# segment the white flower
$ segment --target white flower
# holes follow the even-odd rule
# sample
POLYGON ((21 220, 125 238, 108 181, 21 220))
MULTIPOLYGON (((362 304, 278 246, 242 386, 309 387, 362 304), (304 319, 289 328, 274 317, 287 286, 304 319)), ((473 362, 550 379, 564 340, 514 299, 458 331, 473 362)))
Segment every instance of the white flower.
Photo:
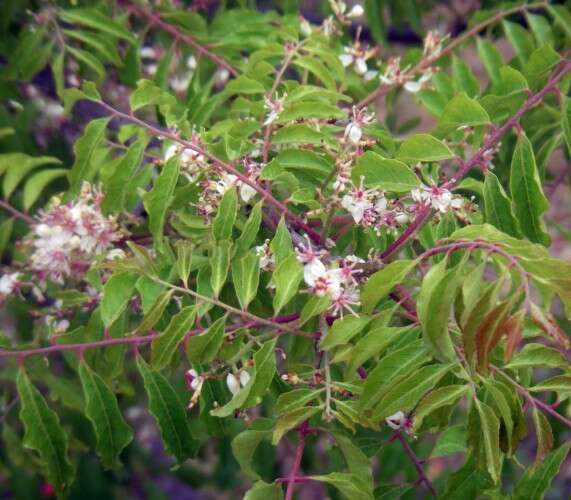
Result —
POLYGON ((363 218, 364 214, 366 210, 372 207, 370 201, 365 198, 360 198, 351 194, 347 194, 343 196, 341 204, 352 216, 356 223, 360 223, 363 218))
POLYGON ((379 71, 377 70, 367 70, 363 78, 366 82, 370 81, 378 77, 379 75, 379 71))
POLYGON ((150 46, 145 46, 140 49, 140 57, 144 59, 156 59, 157 55, 157 54, 154 48, 150 46))
POLYGON ((359 145, 360 141, 362 137, 362 129, 357 125, 352 122, 350 122, 346 127, 344 136, 350 140, 353 145, 359 145))
POLYGON ((365 59, 361 57, 355 59, 355 63, 354 65, 356 73, 360 75, 364 75, 367 73, 368 69, 365 59))
POLYGON ((351 18, 356 18, 360 17, 364 15, 364 8, 359 4, 355 4, 352 8, 346 15, 346 17, 351 18))
POLYGON ((339 55, 339 59, 342 64, 344 67, 348 67, 353 63, 354 59, 353 55, 349 53, 346 53, 339 55))
POLYGON ((433 209, 437 210, 441 213, 446 213, 450 208, 455 209, 461 208, 463 204, 462 199, 453 197, 452 193, 447 189, 434 185, 430 187, 426 186, 411 190, 411 195, 414 201, 421 204, 425 204, 430 203, 433 209))
POLYGON ((307 285, 314 288, 316 281, 327 276, 327 271, 324 264, 318 259, 313 259, 304 266, 304 279, 307 285))
POLYGON ((277 119, 284 108, 284 101, 287 96, 284 92, 284 95, 280 97, 279 96, 274 99, 271 99, 265 96, 264 102, 264 108, 270 112, 262 125, 267 126, 273 123, 277 119))
POLYGON ((391 429, 395 430, 399 430, 406 422, 406 418, 405 414, 401 411, 399 411, 394 414, 386 418, 385 420, 387 424, 391 429))
POLYGON ((19 285, 19 281, 20 273, 14 273, 10 274, 4 274, 0 279, 0 295, 10 295, 19 285))
POLYGON ((355 316, 357 316, 356 312, 353 310, 352 306, 356 306, 360 305, 360 296, 358 288, 354 286, 350 286, 338 290, 333 294, 332 301, 332 310, 333 314, 343 316, 344 309, 346 309, 355 316))
POLYGON ((241 199, 246 203, 248 203, 257 192, 254 188, 247 184, 243 182, 239 182, 239 190, 241 199))
POLYGON ((311 35, 312 31, 312 29, 311 25, 308 20, 304 17, 300 15, 300 32, 306 37, 311 35))
POLYGON ((259 266, 261 270, 265 270, 267 271, 272 270, 275 264, 275 260, 274 256, 271 251, 269 244, 269 239, 262 245, 255 247, 256 254, 259 258, 259 266))
POLYGON ((251 378, 249 373, 247 371, 243 370, 241 370, 239 374, 239 380, 242 387, 245 387, 248 383, 250 379, 251 378))
POLYGON ((201 383, 201 378, 198 374, 195 369, 190 369, 185 373, 185 377, 187 384, 187 386, 192 390, 196 390, 199 386, 201 383))
POLYGON ((429 70, 422 74, 418 81, 413 80, 407 81, 404 85, 404 89, 412 93, 416 93, 423 89, 426 83, 431 79, 432 75, 432 71, 429 70))
POLYGON ((175 93, 180 94, 185 93, 187 90, 189 85, 192 78, 192 72, 186 72, 182 74, 173 75, 170 79, 169 82, 172 89, 175 93))
POLYGON ((230 71, 226 68, 219 68, 215 74, 215 82, 216 86, 221 87, 225 85, 228 80, 230 76, 230 71))
POLYGON ((195 55, 189 55, 186 61, 186 65, 188 69, 192 70, 196 69, 197 65, 197 62, 195 57, 193 56, 195 55))
POLYGON ((70 325, 69 321, 67 319, 63 319, 59 321, 56 321, 53 326, 54 328, 54 333, 57 334, 61 334, 66 332, 70 325))
POLYGON ((228 373, 227 377, 226 378, 226 384, 228 388, 233 395, 236 395, 240 389, 240 384, 236 376, 232 373, 228 373))

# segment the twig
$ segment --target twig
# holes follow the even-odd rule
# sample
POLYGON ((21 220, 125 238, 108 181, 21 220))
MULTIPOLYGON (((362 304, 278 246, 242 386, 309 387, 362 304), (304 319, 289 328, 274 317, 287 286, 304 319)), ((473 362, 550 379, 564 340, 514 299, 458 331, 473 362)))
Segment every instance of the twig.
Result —
POLYGON ((13 207, 7 202, 3 200, 0 200, 0 207, 13 215, 13 216, 30 224, 37 224, 37 221, 32 217, 27 214, 20 211, 13 207))
POLYGON ((171 131, 161 129, 136 117, 136 116, 119 111, 103 101, 95 101, 113 116, 135 124, 149 131, 156 136, 166 138, 204 156, 221 169, 233 175, 241 182, 251 187, 265 200, 276 208, 294 224, 305 231, 308 236, 317 244, 320 240, 320 235, 314 230, 299 216, 294 213, 262 187, 252 180, 244 175, 232 165, 224 162, 205 149, 189 141, 182 139, 175 133, 171 131))
POLYGON ((426 69, 440 59, 447 55, 463 43, 468 39, 482 31, 489 26, 497 22, 510 15, 521 12, 546 6, 546 2, 536 2, 536 3, 520 5, 500 12, 476 25, 472 28, 456 38, 447 45, 437 56, 421 60, 417 65, 407 72, 405 76, 408 77, 390 85, 381 85, 372 93, 360 101, 357 106, 360 107, 366 106, 378 98, 403 85, 408 79, 412 78, 426 69))
POLYGON ((227 69, 231 75, 235 77, 238 76, 238 71, 222 57, 212 52, 198 42, 190 35, 182 33, 177 27, 166 22, 158 14, 148 11, 142 7, 132 3, 129 3, 129 10, 147 19, 150 25, 156 25, 173 36, 176 41, 181 41, 193 48, 200 54, 210 59, 220 67, 227 69))
MULTIPOLYGON (((106 338, 102 340, 96 341, 73 344, 57 344, 51 346, 11 351, 7 350, 0 350, 0 358, 5 357, 16 356, 22 358, 34 355, 47 355, 58 352, 69 351, 82 351, 88 349, 118 345, 136 345, 148 343, 159 336, 156 332, 150 335, 113 338, 106 338)), ((238 323, 227 327, 224 333, 230 333, 245 327, 251 328, 268 325, 253 321, 245 323, 238 323)), ((280 324, 295 321, 300 316, 297 314, 290 314, 292 315, 281 316, 273 318, 272 326, 275 327, 280 324)), ((184 340, 192 336, 197 335, 205 331, 205 328, 196 328, 186 333, 184 340)))
POLYGON ((424 482, 427 487, 430 491, 433 497, 437 498, 437 493, 429 478, 426 475, 423 469, 422 465, 420 461, 407 441, 402 434, 400 430, 396 430, 395 434, 397 438, 401 443, 407 455, 415 467, 419 476, 419 481, 424 482))
POLYGON ((288 480, 288 484, 286 492, 285 500, 292 500, 296 481, 298 479, 298 475, 305 446, 305 440, 307 433, 308 423, 306 420, 301 426, 298 430, 299 438, 294 459, 288 480))
POLYGON ((551 406, 532 396, 527 389, 520 385, 499 368, 491 365, 491 370, 494 372, 499 374, 505 378, 510 384, 514 386, 519 393, 523 395, 528 402, 533 406, 539 407, 541 410, 562 422, 565 426, 571 429, 571 421, 559 413, 551 406))
MULTIPOLYGON (((498 142, 505 133, 516 125, 522 116, 530 109, 537 104, 542 101, 546 94, 553 90, 557 84, 571 69, 571 61, 564 61, 561 70, 553 75, 542 89, 530 97, 506 123, 494 131, 486 140, 483 145, 471 159, 463 163, 456 175, 440 187, 450 189, 456 186, 462 178, 466 176, 468 172, 484 161, 485 154, 491 150, 498 142)), ((431 207, 427 203, 419 212, 411 224, 405 230, 381 255, 381 260, 385 261, 389 259, 403 247, 424 225, 430 218, 432 211, 431 207)))

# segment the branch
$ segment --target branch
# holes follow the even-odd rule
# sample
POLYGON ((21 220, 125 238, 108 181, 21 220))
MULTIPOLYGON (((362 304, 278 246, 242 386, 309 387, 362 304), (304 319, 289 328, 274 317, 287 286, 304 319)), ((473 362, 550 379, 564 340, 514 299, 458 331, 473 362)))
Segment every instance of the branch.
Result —
POLYGON ((200 54, 208 58, 214 62, 220 67, 227 69, 232 76, 237 77, 238 75, 238 71, 222 57, 210 51, 195 40, 192 36, 182 33, 177 27, 166 22, 159 16, 161 15, 149 11, 135 4, 128 2, 128 9, 132 12, 146 18, 150 25, 156 25, 173 36, 176 41, 182 41, 194 49, 200 54))
POLYGON ((288 480, 288 484, 286 492, 285 500, 292 500, 296 481, 299 471, 304 450, 305 446, 305 440, 307 432, 308 424, 306 420, 301 426, 298 430, 299 438, 293 463, 288 480))
POLYGON ((36 220, 27 214, 20 211, 13 207, 7 202, 3 200, 0 200, 0 207, 13 215, 14 217, 33 225, 38 223, 36 220))
POLYGON ((419 476, 419 481, 424 482, 427 487, 430 491, 433 497, 437 498, 437 493, 429 478, 426 475, 423 469, 421 462, 418 458, 409 444, 402 434, 400 430, 396 430, 394 434, 401 443, 407 455, 415 467, 419 476))
POLYGON ((314 242, 319 243, 320 239, 320 235, 314 230, 299 216, 286 207, 283 203, 278 200, 270 193, 264 189, 254 181, 245 176, 232 165, 224 162, 205 149, 189 141, 182 139, 174 132, 167 130, 161 129, 136 117, 132 114, 128 114, 120 111, 108 104, 102 101, 95 101, 113 116, 135 124, 149 131, 157 137, 166 138, 204 156, 221 169, 233 175, 241 182, 251 187, 265 200, 276 208, 295 225, 305 231, 306 233, 314 242))
MULTIPOLYGON (((555 89, 557 84, 571 69, 571 61, 564 61, 562 69, 553 75, 544 87, 535 94, 531 96, 505 124, 495 130, 486 140, 483 145, 473 157, 464 163, 455 176, 441 186, 443 188, 450 189, 456 186, 462 178, 466 176, 470 170, 479 165, 484 161, 485 154, 494 148, 504 134, 516 125, 524 114, 530 109, 544 99, 545 95, 555 89)), ((426 205, 417 215, 413 221, 406 229, 381 255, 381 260, 387 260, 400 250, 424 225, 430 218, 432 211, 430 205, 426 205)))
POLYGON ((499 12, 493 16, 477 24, 472 28, 450 42, 437 56, 421 60, 416 66, 406 73, 405 78, 390 85, 381 85, 372 93, 360 101, 357 106, 360 107, 366 106, 378 98, 384 96, 393 90, 401 87, 404 83, 417 75, 454 50, 468 39, 495 23, 510 15, 532 9, 541 8, 546 6, 547 2, 537 2, 535 3, 521 5, 499 12))
POLYGON ((531 405, 539 408, 546 413, 557 419, 570 429, 571 429, 571 421, 559 413, 551 406, 532 396, 526 388, 520 385, 499 368, 492 365, 491 366, 492 371, 499 374, 505 378, 510 384, 514 386, 517 391, 524 396, 531 405))
MULTIPOLYGON (((29 356, 38 355, 47 355, 59 352, 68 351, 83 351, 87 349, 108 347, 116 345, 137 345, 149 343, 160 335, 154 332, 153 334, 142 336, 135 336, 116 338, 107 338, 103 340, 73 344, 67 344, 55 345, 44 347, 9 351, 0 349, 0 358, 15 356, 21 359, 29 356)), ((260 323, 253 321, 230 325, 225 331, 225 333, 230 333, 246 327, 253 328, 263 326, 268 326, 264 323, 260 323)), ((292 314, 290 315, 274 317, 272 325, 275 328, 278 324, 291 322, 298 319, 299 314, 292 314)), ((206 330, 206 328, 196 328, 186 333, 184 337, 183 342, 190 337, 198 335, 206 330)))

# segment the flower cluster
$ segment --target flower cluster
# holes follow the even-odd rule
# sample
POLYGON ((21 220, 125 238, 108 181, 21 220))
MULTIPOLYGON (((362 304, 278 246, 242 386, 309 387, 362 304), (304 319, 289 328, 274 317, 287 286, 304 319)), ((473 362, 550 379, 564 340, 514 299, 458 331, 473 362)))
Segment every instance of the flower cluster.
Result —
POLYGON ((363 262, 360 258, 351 255, 337 263, 326 266, 323 261, 326 255, 326 251, 315 251, 308 242, 307 247, 297 250, 298 260, 304 264, 304 281, 308 286, 311 293, 319 297, 328 297, 332 300, 331 309, 333 314, 343 316, 344 310, 348 310, 352 314, 357 315, 352 307, 360 305, 360 297, 354 268, 355 264, 363 262))
MULTIPOLYGON (((238 190, 240 198, 244 203, 249 203, 256 193, 256 191, 252 186, 241 180, 235 175, 222 171, 218 172, 217 176, 213 169, 210 170, 214 175, 201 182, 202 191, 201 191, 197 205, 199 213, 208 220, 216 210, 223 196, 227 191, 235 186, 238 190)), ((242 162, 244 167, 243 172, 244 177, 252 181, 252 183, 257 183, 260 173, 259 165, 245 157, 242 162)))
POLYGON ((180 158, 180 173, 190 182, 195 182, 200 174, 205 168, 207 165, 203 155, 188 148, 183 148, 177 144, 171 144, 166 150, 164 154, 164 160, 165 162, 178 154, 180 158))
POLYGON ((453 196, 449 190, 445 188, 434 185, 430 186, 422 186, 411 191, 412 199, 420 206, 430 204, 433 209, 437 210, 441 213, 445 213, 452 209, 460 209, 463 205, 463 201, 461 197, 457 196, 453 196))
POLYGON ((356 146, 360 145, 361 140, 363 133, 362 128, 374 120, 374 115, 367 113, 365 108, 360 109, 354 106, 352 109, 352 118, 345 128, 344 139, 350 143, 356 146))
POLYGON ((395 228, 409 221, 409 216, 397 202, 387 199, 382 191, 375 189, 365 189, 363 184, 364 180, 362 177, 359 186, 354 186, 345 194, 341 200, 341 204, 351 215, 356 223, 366 227, 375 228, 378 232, 381 226, 385 226, 395 228))
POLYGON ((34 239, 32 244, 35 248, 31 258, 31 268, 42 277, 48 277, 54 281, 62 283, 65 276, 73 275, 83 275, 90 267, 96 257, 105 254, 110 258, 116 257, 119 251, 112 250, 113 242, 118 240, 122 237, 114 218, 103 215, 100 206, 102 199, 102 194, 85 182, 78 197, 74 202, 63 204, 57 197, 53 202, 49 210, 40 213, 37 224, 33 228, 34 239))

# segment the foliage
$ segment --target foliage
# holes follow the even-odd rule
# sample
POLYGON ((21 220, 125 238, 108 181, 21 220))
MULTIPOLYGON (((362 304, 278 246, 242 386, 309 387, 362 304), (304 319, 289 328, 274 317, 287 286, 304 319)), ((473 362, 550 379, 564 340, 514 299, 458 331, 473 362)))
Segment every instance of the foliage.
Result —
POLYGON ((571 15, 565 5, 509 3, 473 13, 467 30, 453 38, 423 28, 421 8, 411 1, 408 21, 425 41, 398 57, 390 44, 385 15, 401 21, 404 13, 389 2, 322 2, 323 23, 314 24, 299 16, 296 0, 262 13, 247 2, 223 2, 211 9, 172 7, 169 2, 57 2, 25 15, 27 2, 10 1, 5 9, 0 127, 2 193, 0 298, 6 325, 0 343, 3 450, 0 454, 0 477, 18 498, 37 497, 21 479, 44 476, 43 492, 65 498, 85 491, 84 464, 95 453, 115 484, 126 484, 121 467, 135 475, 144 460, 177 465, 176 476, 200 489, 215 482, 198 462, 209 459, 208 444, 232 450, 235 461, 220 458, 242 473, 218 486, 232 489, 232 497, 292 499, 301 482, 338 498, 414 498, 419 492, 450 498, 544 498, 569 453, 571 374, 568 330, 571 310, 571 264, 550 255, 551 239, 558 231, 545 216, 550 206, 549 182, 556 187, 566 178, 552 179, 550 157, 571 154, 570 45, 571 15), (169 461, 144 448, 133 413, 152 415, 169 461), (433 116, 434 128, 425 131, 399 118, 396 104, 407 97, 433 116), (482 81, 461 55, 472 44, 487 75, 482 81), (462 465, 428 473, 426 462, 451 464, 461 456, 462 465), (514 56, 507 57, 495 47, 499 38, 507 38, 514 56), (323 445, 334 450, 326 460, 315 459, 323 445), (524 453, 528 442, 536 443, 534 460, 524 453), (66 126, 82 129, 68 141, 66 126))

